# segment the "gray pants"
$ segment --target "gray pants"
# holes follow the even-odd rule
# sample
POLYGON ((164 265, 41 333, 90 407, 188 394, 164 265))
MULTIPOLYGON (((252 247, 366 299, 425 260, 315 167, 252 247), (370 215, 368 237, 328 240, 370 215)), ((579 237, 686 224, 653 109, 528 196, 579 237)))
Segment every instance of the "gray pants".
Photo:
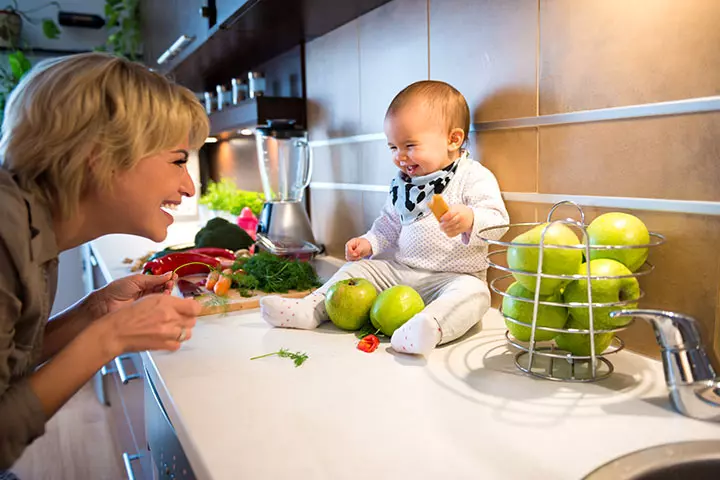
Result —
POLYGON ((490 307, 490 293, 485 281, 473 275, 447 272, 435 272, 410 268, 393 260, 360 260, 360 261, 347 263, 316 292, 324 294, 336 281, 352 278, 363 278, 368 280, 380 291, 384 290, 396 285, 407 285, 416 290, 424 300, 426 306, 421 314, 435 318, 442 331, 441 344, 454 340, 460 337, 481 320, 490 307))

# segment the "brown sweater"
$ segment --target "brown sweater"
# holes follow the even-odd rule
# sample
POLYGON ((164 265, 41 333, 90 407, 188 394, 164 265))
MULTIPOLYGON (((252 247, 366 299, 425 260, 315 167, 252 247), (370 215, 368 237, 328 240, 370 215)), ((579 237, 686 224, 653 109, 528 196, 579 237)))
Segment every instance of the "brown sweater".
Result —
POLYGON ((18 459, 27 445, 44 433, 46 419, 39 400, 30 387, 27 379, 40 362, 45 327, 53 304, 58 278, 58 248, 52 225, 52 218, 48 207, 18 187, 8 171, 0 167, 0 471, 7 469, 18 459))

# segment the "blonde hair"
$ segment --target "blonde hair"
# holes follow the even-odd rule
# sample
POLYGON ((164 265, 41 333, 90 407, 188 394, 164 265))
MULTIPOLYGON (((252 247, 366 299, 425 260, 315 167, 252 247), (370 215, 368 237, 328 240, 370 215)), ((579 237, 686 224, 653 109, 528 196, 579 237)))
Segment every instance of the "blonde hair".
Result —
POLYGON ((470 114, 469 107, 465 98, 458 90, 445 82, 429 80, 416 82, 406 87, 395 96, 387 110, 386 118, 398 111, 412 101, 422 100, 431 110, 437 113, 445 122, 448 133, 455 128, 461 128, 467 138, 470 126, 470 114))
POLYGON ((0 165, 14 174, 21 187, 57 209, 63 219, 73 215, 91 182, 101 189, 110 189, 114 170, 131 169, 140 159, 174 147, 189 140, 190 148, 199 148, 207 137, 209 128, 207 114, 192 92, 137 63, 103 53, 87 53, 45 60, 37 64, 21 81, 11 94, 6 105, 0 142, 0 165), (88 167, 92 157, 93 169, 88 167))

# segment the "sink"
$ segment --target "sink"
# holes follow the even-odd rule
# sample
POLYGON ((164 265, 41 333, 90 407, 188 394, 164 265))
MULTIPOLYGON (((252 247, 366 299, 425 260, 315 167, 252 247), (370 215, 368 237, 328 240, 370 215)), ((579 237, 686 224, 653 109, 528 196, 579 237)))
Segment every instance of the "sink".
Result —
POLYGON ((720 440, 705 440, 674 443, 661 445, 637 451, 616 459, 598 468, 585 477, 584 480, 713 480, 720 479, 720 440))

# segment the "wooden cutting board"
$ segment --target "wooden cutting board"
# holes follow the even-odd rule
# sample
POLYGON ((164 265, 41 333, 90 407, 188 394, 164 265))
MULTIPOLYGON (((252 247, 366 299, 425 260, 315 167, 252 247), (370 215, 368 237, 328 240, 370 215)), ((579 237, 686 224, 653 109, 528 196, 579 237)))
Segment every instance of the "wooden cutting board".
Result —
MULTIPOLYGON (((202 307, 200 316, 219 314, 248 309, 259 308, 260 304, 260 299, 265 296, 274 295, 279 295, 288 298, 303 298, 309 294, 314 290, 298 291, 291 291, 287 293, 268 293, 257 291, 252 291, 252 297, 242 297, 238 291, 233 289, 221 300, 216 296, 203 287, 199 287, 200 295, 192 297, 197 301, 201 303, 202 307)), ((191 276, 183 277, 183 279, 196 284, 205 279, 205 275, 199 276, 191 276)), ((184 297, 176 284, 173 290, 173 294, 180 297, 184 297)))

